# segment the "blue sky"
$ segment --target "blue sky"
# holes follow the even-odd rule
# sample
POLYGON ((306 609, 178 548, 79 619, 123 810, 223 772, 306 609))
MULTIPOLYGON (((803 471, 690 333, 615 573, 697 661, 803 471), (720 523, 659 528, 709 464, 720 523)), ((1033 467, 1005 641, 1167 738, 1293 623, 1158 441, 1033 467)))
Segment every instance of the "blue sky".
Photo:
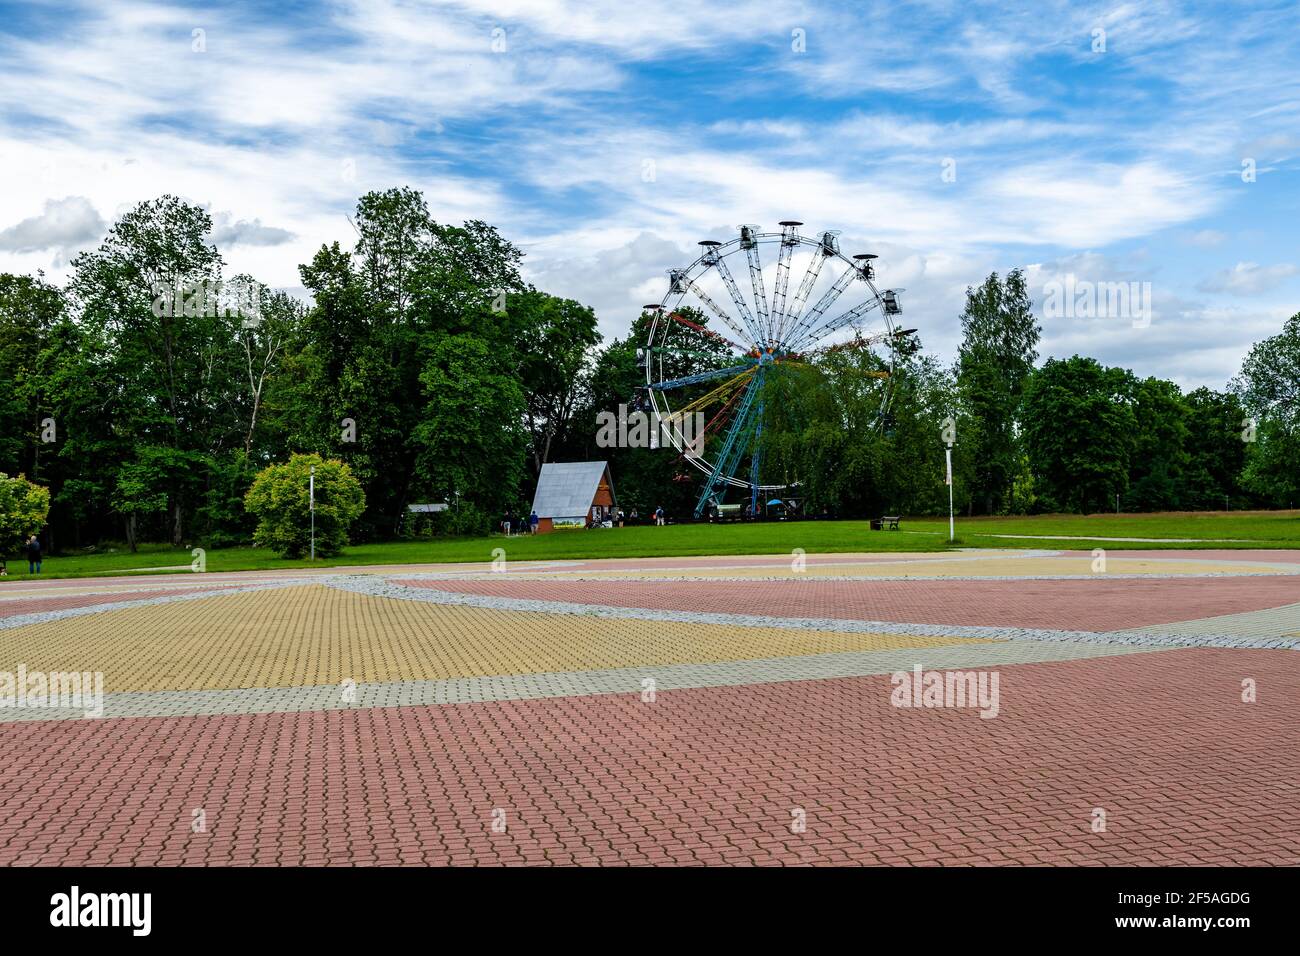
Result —
POLYGON ((1294 2, 1161 4, 795 3, 528 2, 158 3, 117 0, 111 3, 0 3, 0 269, 65 277, 70 256, 96 243, 113 218, 138 201, 171 191, 210 208, 230 272, 249 272, 275 287, 300 288, 296 269, 322 242, 352 239, 345 215, 362 192, 406 183, 424 191, 439 221, 480 218, 497 224, 526 251, 530 280, 595 307, 606 336, 623 335, 641 303, 662 297, 666 270, 691 261, 699 238, 730 238, 738 223, 802 219, 808 231, 839 229, 845 250, 878 252, 882 283, 907 289, 903 304, 928 349, 948 361, 955 353, 964 288, 992 271, 1025 266, 1037 300, 1052 281, 1151 283, 1151 320, 1044 316, 1043 356, 1080 353, 1190 385, 1224 386, 1252 342, 1277 331, 1300 307, 1300 12, 1294 2))

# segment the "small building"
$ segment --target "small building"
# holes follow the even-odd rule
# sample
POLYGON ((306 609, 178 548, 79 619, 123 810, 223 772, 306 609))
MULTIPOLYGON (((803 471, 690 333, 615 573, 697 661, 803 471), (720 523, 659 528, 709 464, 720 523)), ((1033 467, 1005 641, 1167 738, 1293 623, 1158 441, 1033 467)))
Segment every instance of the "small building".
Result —
POLYGON ((617 511, 616 501, 607 461, 547 463, 542 466, 532 508, 539 518, 538 533, 549 532, 559 527, 586 527, 590 524, 613 519, 617 511))

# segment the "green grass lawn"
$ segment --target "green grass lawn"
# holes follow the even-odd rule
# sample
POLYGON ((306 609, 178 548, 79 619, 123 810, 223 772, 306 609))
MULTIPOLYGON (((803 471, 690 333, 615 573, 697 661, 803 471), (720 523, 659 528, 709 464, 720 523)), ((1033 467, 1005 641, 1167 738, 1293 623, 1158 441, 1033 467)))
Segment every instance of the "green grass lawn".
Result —
MULTIPOLYGON (((247 570, 447 562, 491 562, 495 548, 504 548, 508 560, 530 560, 732 554, 779 554, 802 548, 809 554, 852 551, 940 551, 948 545, 942 534, 904 535, 870 531, 867 521, 824 521, 712 526, 693 524, 596 530, 567 530, 536 536, 468 538, 353 544, 338 558, 285 560, 263 549, 235 548, 206 551, 206 567, 209 572, 247 570)), ((114 552, 47 557, 41 577, 76 577, 139 569, 174 568, 189 574, 192 552, 159 545, 142 545, 135 555, 122 548, 114 552)), ((27 579, 27 562, 15 558, 9 562, 9 582, 27 579)))
MULTIPOLYGON (((533 560, 733 554, 787 554, 800 547, 810 555, 854 551, 941 551, 949 548, 945 518, 903 519, 901 533, 870 531, 867 522, 855 521, 640 527, 594 531, 562 531, 535 537, 448 539, 351 545, 339 558, 315 561, 282 559, 262 549, 236 548, 206 551, 207 571, 223 571, 451 562, 490 562, 495 548, 504 548, 508 560, 533 560)), ((1300 548, 1300 511, 1281 512, 1195 513, 1136 515, 1049 516, 957 519, 958 547, 1089 549, 1099 544, 1113 550, 1159 548, 1300 548), (1192 538, 1198 542, 1124 542, 1104 540, 1113 537, 1192 538), (1081 541, 1047 541, 1026 537, 996 537, 992 535, 1055 535, 1083 537, 1081 541), (1219 543, 1212 539, 1240 539, 1219 543)), ((191 552, 159 545, 144 545, 134 554, 122 548, 112 552, 47 557, 41 577, 84 577, 141 569, 140 574, 190 572, 191 552)), ((28 580, 26 560, 11 559, 8 577, 0 581, 12 583, 28 580)))
MULTIPOLYGON (((1050 515, 1027 517, 957 518, 957 532, 967 546, 988 547, 1091 547, 1091 540, 1112 549, 1207 549, 1300 548, 1300 511, 1273 511, 1269 512, 1190 512, 1142 514, 1050 515), (1121 542, 1104 540, 1118 537, 1181 539, 1198 539, 1194 542, 1121 542), (1007 538, 994 536, 1067 536, 1087 539, 1078 542, 1007 538)), ((904 524, 909 529, 947 533, 947 519, 923 518, 904 524)))

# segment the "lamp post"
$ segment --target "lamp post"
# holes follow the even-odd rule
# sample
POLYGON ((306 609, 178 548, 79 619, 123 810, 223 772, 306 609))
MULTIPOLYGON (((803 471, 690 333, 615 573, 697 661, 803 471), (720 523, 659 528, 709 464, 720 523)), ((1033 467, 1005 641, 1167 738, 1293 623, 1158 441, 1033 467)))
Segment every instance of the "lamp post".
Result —
POLYGON ((311 521, 311 530, 310 559, 314 562, 315 554, 314 513, 315 509, 314 502, 314 479, 315 467, 314 464, 309 467, 309 506, 311 521))
POLYGON ((953 503, 952 453, 953 444, 949 444, 946 449, 946 480, 949 487, 950 511, 950 544, 955 540, 955 525, 953 503))
POLYGON ((941 436, 946 445, 946 483, 949 487, 950 523, 950 544, 955 540, 955 525, 953 501, 953 487, 952 450, 955 443, 955 419, 950 416, 944 420, 941 436))

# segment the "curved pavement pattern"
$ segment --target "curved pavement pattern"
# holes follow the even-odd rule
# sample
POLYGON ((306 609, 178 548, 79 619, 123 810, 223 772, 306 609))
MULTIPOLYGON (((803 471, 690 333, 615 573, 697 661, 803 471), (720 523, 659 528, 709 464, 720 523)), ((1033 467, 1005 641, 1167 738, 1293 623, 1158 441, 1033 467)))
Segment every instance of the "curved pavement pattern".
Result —
POLYGON ((0 862, 11 864, 757 863, 1294 864, 1300 861, 1300 750, 1293 745, 1300 700, 1300 552, 1118 552, 1099 565, 1090 552, 1036 550, 564 561, 50 581, 11 580, 0 587, 0 697, 0 862), (938 673, 934 706, 898 706, 900 690, 938 673))

